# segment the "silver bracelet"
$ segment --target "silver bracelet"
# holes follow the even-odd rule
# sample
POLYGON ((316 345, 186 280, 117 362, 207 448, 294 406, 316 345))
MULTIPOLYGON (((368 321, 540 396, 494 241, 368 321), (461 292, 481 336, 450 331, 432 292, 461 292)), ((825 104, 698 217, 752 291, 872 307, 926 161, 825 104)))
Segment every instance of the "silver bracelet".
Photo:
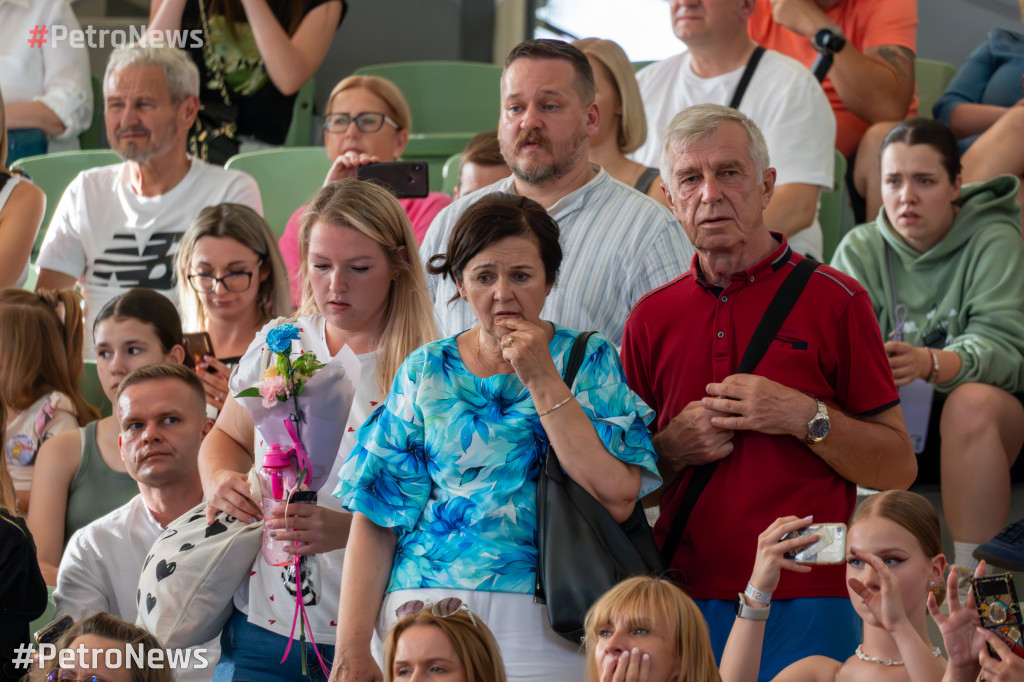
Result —
POLYGON ((545 411, 538 414, 538 417, 542 417, 547 415, 553 412, 568 403, 575 396, 571 395, 570 396, 545 411))

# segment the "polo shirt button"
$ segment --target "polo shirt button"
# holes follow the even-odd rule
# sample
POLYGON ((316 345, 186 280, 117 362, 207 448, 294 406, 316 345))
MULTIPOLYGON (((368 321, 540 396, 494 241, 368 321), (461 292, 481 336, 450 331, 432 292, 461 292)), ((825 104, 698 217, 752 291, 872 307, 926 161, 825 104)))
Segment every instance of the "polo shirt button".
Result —
POLYGON ((749 281, 749 282, 753 283, 755 279, 754 276, 750 276, 749 281))
POLYGON ((719 331, 718 333, 717 331, 717 336, 719 339, 724 338, 725 334, 723 331, 719 331))
POLYGON ((723 295, 720 300, 723 302, 723 303, 728 301, 728 296, 723 295))

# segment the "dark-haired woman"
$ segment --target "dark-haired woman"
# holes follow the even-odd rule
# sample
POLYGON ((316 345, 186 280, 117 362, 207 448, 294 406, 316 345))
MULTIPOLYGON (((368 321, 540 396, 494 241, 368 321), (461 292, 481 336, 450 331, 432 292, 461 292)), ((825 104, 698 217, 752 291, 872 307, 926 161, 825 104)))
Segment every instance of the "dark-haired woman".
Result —
POLYGON ((547 628, 544 607, 533 602, 536 559, 536 489, 541 457, 549 443, 557 450, 563 469, 621 521, 630 515, 638 495, 649 491, 659 483, 647 427, 654 414, 627 387, 615 348, 599 334, 591 337, 571 391, 561 377, 578 332, 542 320, 540 314, 561 262, 557 225, 537 202, 506 193, 483 198, 458 219, 445 254, 433 257, 427 271, 452 277, 480 323, 466 332, 416 349, 399 369, 387 399, 356 434, 358 444, 341 472, 337 494, 354 515, 342 582, 335 674, 380 675, 371 656, 371 638, 378 609, 380 634, 393 625, 396 606, 411 600, 433 601, 454 595, 492 626, 506 660, 509 680, 582 679, 584 661, 578 650, 547 628))
MULTIPOLYGON (((77 429, 58 434, 44 443, 37 456, 33 481, 33 492, 47 503, 29 507, 28 523, 36 542, 40 566, 48 584, 54 585, 64 546, 74 531, 125 503, 138 493, 138 486, 126 471, 118 446, 119 427, 112 415, 77 429)), ((131 290, 112 300, 100 311, 92 327, 97 356, 97 372, 105 395, 112 402, 122 379, 133 369, 161 362, 191 364, 184 349, 181 325, 175 306, 169 299, 153 290, 140 288, 131 290)))
POLYGON ((1006 521, 1010 499, 1009 470, 1024 442, 1024 321, 1024 261, 1017 178, 1006 175, 981 183, 961 186, 959 149, 952 133, 939 122, 918 118, 901 122, 883 140, 881 160, 883 207, 876 221, 852 230, 838 247, 832 265, 856 278, 869 291, 882 332, 896 384, 902 387, 918 379, 934 384, 936 395, 930 411, 939 429, 928 435, 924 456, 939 452, 943 509, 954 541, 956 565, 969 570, 977 565, 972 550, 996 534, 1006 521))
MULTIPOLYGON (((225 111, 225 100, 238 111, 233 114, 242 152, 284 143, 291 121, 296 94, 322 64, 345 11, 343 0, 151 0, 148 34, 161 34, 166 45, 170 41, 162 31, 201 31, 201 42, 189 37, 183 41, 200 71, 200 101, 209 112, 225 111)), ((209 161, 222 164, 228 159, 210 156, 209 161)))

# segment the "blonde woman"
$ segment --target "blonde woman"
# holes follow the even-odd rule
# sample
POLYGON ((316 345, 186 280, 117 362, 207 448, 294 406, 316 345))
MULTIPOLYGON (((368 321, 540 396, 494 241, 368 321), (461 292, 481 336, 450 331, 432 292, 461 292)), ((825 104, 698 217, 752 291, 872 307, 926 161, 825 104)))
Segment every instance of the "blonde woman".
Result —
POLYGON ((249 346, 259 330, 271 319, 291 314, 287 273, 271 229, 260 215, 244 204, 224 203, 202 209, 183 236, 176 260, 177 285, 184 330, 191 332, 204 331, 209 334, 215 356, 195 357, 198 374, 205 386, 208 404, 216 410, 222 409, 228 390, 228 378, 233 367, 249 346))
POLYGON ((634 682, 721 682, 704 618, 694 602, 680 589, 667 580, 642 576, 628 579, 611 588, 590 608, 585 621, 585 643, 587 654, 587 682, 609 682, 627 680, 634 682))
POLYGON ((594 72, 595 84, 595 98, 600 116, 598 132, 590 141, 588 152, 590 161, 600 166, 613 177, 667 206, 658 169, 642 165, 627 158, 626 154, 633 152, 643 144, 647 136, 646 114, 632 66, 622 48, 614 41, 596 38, 585 38, 571 43, 586 55, 594 72))
POLYGON ((28 273, 28 264, 33 246, 44 215, 45 205, 45 196, 42 190, 23 178, 12 174, 6 166, 8 141, 4 101, 0 93, 0 287, 19 286, 26 281, 28 273))
MULTIPOLYGON (((346 179, 326 186, 309 202, 299 234, 304 299, 294 320, 301 330, 296 345, 326 361, 348 347, 359 359, 361 371, 345 434, 327 481, 319 490, 317 504, 289 505, 287 518, 266 514, 265 525, 280 540, 299 544, 286 550, 297 555, 318 554, 322 587, 313 604, 305 599, 311 632, 325 661, 333 659, 341 570, 351 517, 332 495, 339 470, 355 443, 353 433, 385 395, 399 366, 413 349, 433 339, 436 334, 423 272, 409 221, 394 197, 376 184, 346 179)), ((300 647, 293 646, 284 665, 278 665, 288 644, 295 603, 280 577, 281 569, 270 566, 258 555, 249 578, 235 593, 236 611, 225 628, 216 679, 258 679, 264 670, 272 670, 276 680, 302 680, 300 647)), ((255 462, 260 463, 267 447, 257 441, 251 415, 231 395, 258 382, 263 372, 264 337, 284 319, 275 320, 261 330, 232 375, 230 394, 213 430, 203 443, 199 462, 209 513, 220 509, 243 520, 265 518, 259 501, 250 494, 246 474, 255 462)))

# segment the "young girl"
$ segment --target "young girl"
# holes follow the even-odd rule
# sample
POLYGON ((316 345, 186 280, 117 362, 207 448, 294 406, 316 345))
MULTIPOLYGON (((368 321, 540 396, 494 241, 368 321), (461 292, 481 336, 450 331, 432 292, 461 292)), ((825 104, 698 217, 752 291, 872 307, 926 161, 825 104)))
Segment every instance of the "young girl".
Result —
POLYGON ((27 509, 36 456, 42 443, 54 435, 81 425, 96 418, 98 412, 83 399, 79 386, 82 364, 83 327, 80 296, 72 290, 30 292, 15 288, 0 289, 0 362, 4 368, 0 382, 0 395, 7 406, 7 427, 3 433, 4 454, 22 509, 27 509))
MULTIPOLYGON (((35 548, 23 518, 17 513, 15 492, 8 472, 5 458, 0 458, 0 566, 4 567, 0 575, 0 614, 0 660, 6 665, 0 665, 0 682, 12 682, 18 678, 7 673, 8 662, 14 660, 15 649, 30 642, 29 626, 32 621, 43 613, 47 604, 47 590, 36 561, 35 548)), ((0 399, 0 433, 5 429, 5 407, 0 399)))
POLYGON ((268 321, 291 313, 287 272, 271 229, 264 219, 249 207, 239 204, 226 203, 202 209, 183 236, 176 259, 177 287, 184 329, 208 332, 215 356, 197 357, 198 375, 205 385, 208 405, 217 410, 221 409, 228 390, 227 382, 231 371, 259 331, 268 321))
POLYGON ((391 628, 384 642, 384 673, 386 682, 423 679, 450 682, 506 682, 506 674, 499 646, 487 625, 457 598, 446 598, 434 603, 418 601, 405 603, 398 608, 399 621, 391 628))
MULTIPOLYGON (((940 523, 936 510, 926 499, 912 492, 892 490, 872 495, 859 506, 850 520, 846 546, 846 573, 850 599, 864 623, 862 644, 843 662, 823 656, 810 656, 793 663, 781 671, 775 680, 812 680, 824 682, 937 682, 943 678, 946 662, 929 640, 926 628, 926 612, 930 593, 940 603, 945 594, 943 574, 947 562, 941 551, 940 523)), ((808 526, 813 519, 792 517, 779 518, 759 536, 755 563, 747 591, 742 596, 748 611, 768 609, 782 569, 805 573, 814 569, 787 559, 784 554, 810 545, 819 538, 814 534, 783 540, 784 535, 808 526)), ((733 626, 720 664, 724 682, 752 682, 757 679, 766 620, 740 615, 733 626)))
POLYGON ((704 619, 696 604, 684 592, 667 580, 651 577, 638 576, 623 581, 606 592, 590 609, 585 620, 585 643, 587 654, 587 682, 700 682, 721 682, 704 619))
MULTIPOLYGON (((139 492, 137 485, 126 472, 118 447, 118 424, 111 416, 56 436, 41 449, 38 458, 34 483, 37 494, 44 496, 48 504, 33 507, 28 514, 28 524, 37 542, 40 565, 48 584, 54 585, 64 545, 74 531, 123 504, 139 492)), ((190 363, 184 350, 181 327, 177 312, 170 300, 155 291, 140 288, 131 290, 109 302, 98 314, 93 329, 97 358, 97 369, 105 395, 112 401, 121 380, 133 369, 158 362, 190 363)))

